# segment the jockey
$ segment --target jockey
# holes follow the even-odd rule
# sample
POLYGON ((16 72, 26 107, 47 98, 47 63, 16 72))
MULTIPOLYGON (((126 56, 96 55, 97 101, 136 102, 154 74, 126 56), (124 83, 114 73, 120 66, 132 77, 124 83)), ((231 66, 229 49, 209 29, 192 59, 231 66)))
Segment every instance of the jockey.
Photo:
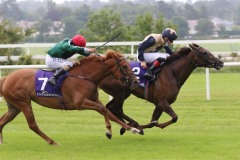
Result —
POLYGON ((165 28, 167 29, 163 30, 162 34, 151 34, 145 37, 143 41, 139 44, 138 49, 138 59, 140 62, 141 67, 146 68, 147 68, 147 63, 153 63, 152 65, 144 75, 146 79, 152 79, 154 76, 152 72, 156 67, 160 66, 160 64, 166 61, 166 58, 172 54, 172 50, 169 47, 169 45, 173 43, 173 41, 177 39, 177 35, 176 31, 170 28, 165 28), (166 52, 167 53, 164 53, 156 52, 161 49, 164 48, 166 52))
POLYGON ((71 39, 66 38, 63 40, 59 42, 52 48, 47 52, 46 60, 46 64, 48 68, 60 68, 60 69, 56 71, 53 75, 48 81, 50 84, 55 85, 59 77, 66 72, 71 69, 76 62, 72 62, 68 60, 67 59, 77 53, 85 56, 89 56, 90 54, 91 53, 96 52, 96 49, 92 48, 85 48, 86 46, 86 40, 84 36, 80 35, 76 35, 71 39))

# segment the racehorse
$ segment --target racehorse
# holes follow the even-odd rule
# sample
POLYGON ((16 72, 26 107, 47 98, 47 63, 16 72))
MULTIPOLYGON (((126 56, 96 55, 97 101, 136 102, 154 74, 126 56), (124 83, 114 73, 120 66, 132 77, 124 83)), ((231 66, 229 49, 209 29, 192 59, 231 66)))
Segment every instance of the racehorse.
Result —
POLYGON ((51 145, 59 145, 40 130, 37 124, 32 110, 31 101, 33 101, 43 106, 54 109, 75 110, 95 110, 104 116, 106 127, 107 128, 106 135, 111 140, 112 133, 109 118, 117 123, 122 127, 135 133, 139 133, 139 130, 124 123, 117 119, 102 103, 99 99, 98 88, 99 83, 107 76, 113 77, 131 85, 130 82, 138 81, 137 80, 128 63, 121 54, 115 51, 109 50, 104 56, 93 55, 83 58, 79 62, 80 64, 75 66, 70 70, 63 83, 61 88, 62 94, 62 101, 64 104, 60 103, 59 97, 37 97, 35 90, 35 75, 38 70, 32 69, 19 69, 4 78, 0 79, 0 95, 3 95, 8 107, 8 111, 0 118, 0 144, 3 144, 2 133, 3 127, 17 116, 21 112, 23 112, 29 126, 29 128, 41 137, 51 145))
MULTIPOLYGON (((131 91, 126 85, 120 83, 114 79, 107 77, 100 83, 100 87, 107 93, 113 97, 113 98, 110 102, 106 104, 107 108, 114 114, 123 122, 128 121, 130 125, 142 130, 142 129, 147 128, 151 128, 156 126, 162 129, 173 123, 175 123, 179 118, 170 105, 175 102, 176 99, 182 86, 195 68, 200 67, 214 68, 218 70, 223 67, 223 62, 212 55, 212 53, 196 44, 190 44, 189 47, 183 47, 181 48, 168 58, 164 65, 163 65, 159 74, 157 74, 156 78, 145 91, 144 87, 139 87, 131 91), (154 104, 155 108, 152 115, 151 122, 145 125, 140 125, 134 120, 128 116, 123 112, 123 106, 124 100, 129 97, 131 93, 139 98, 144 99, 154 104), (162 123, 158 123, 158 120, 163 112, 167 113, 172 119, 166 122, 162 123)), ((123 127, 120 131, 120 134, 124 134, 125 130, 123 127)))

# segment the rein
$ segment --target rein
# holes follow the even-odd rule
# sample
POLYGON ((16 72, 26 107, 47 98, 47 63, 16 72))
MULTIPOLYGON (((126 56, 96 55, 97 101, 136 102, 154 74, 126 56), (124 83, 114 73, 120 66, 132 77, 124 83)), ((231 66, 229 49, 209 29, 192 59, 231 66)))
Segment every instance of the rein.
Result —
POLYGON ((125 73, 124 70, 120 64, 121 61, 126 60, 125 58, 120 59, 120 61, 115 58, 117 66, 116 64, 116 67, 112 73, 115 73, 117 69, 119 69, 122 75, 123 76, 119 78, 115 78, 112 74, 109 74, 109 75, 112 79, 119 80, 125 84, 129 86, 130 86, 131 83, 134 77, 134 73, 131 73, 131 75, 127 78, 126 78, 129 74, 129 73, 125 73))
POLYGON ((87 80, 95 84, 97 83, 92 80, 88 78, 78 75, 68 75, 68 76, 76 78, 78 78, 82 79, 87 80))
MULTIPOLYGON (((125 58, 122 58, 119 60, 114 57, 114 58, 116 62, 116 66, 114 70, 112 71, 114 72, 111 72, 107 73, 109 77, 110 76, 113 79, 119 80, 128 85, 130 85, 134 77, 134 76, 133 72, 128 78, 126 78, 129 74, 130 73, 125 73, 123 67, 120 65, 121 61, 126 60, 125 58), (122 75, 120 78, 116 78, 112 75, 118 70, 116 69, 119 69, 122 75)), ((92 80, 88 78, 78 75, 66 75, 71 77, 83 79, 91 82, 95 84, 97 83, 92 80)))
MULTIPOLYGON (((178 79, 176 72, 175 72, 173 67, 173 63, 171 63, 171 69, 173 74, 177 81, 178 86, 179 85, 183 85, 184 84, 180 79, 179 77, 178 79)), ((198 66, 196 63, 187 56, 185 55, 182 56, 185 58, 197 68, 198 66)), ((193 51, 195 51, 197 56, 199 56, 199 50, 203 47, 199 47, 198 50, 193 49, 193 51)))

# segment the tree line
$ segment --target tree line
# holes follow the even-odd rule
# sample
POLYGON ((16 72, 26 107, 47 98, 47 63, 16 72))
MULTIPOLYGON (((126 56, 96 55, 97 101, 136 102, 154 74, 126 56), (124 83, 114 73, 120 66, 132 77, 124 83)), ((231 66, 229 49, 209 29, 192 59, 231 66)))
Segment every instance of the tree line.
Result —
POLYGON ((116 40, 121 41, 141 41, 148 33, 161 33, 162 30, 167 27, 171 27, 177 30, 180 39, 189 38, 202 39, 211 38, 214 31, 214 25, 210 20, 214 17, 231 21, 235 24, 233 26, 230 30, 221 25, 218 33, 220 37, 226 37, 230 35, 240 35, 240 1, 232 0, 199 1, 194 3, 190 0, 185 3, 174 1, 168 2, 152 0, 137 0, 133 1, 115 0, 110 0, 108 4, 97 0, 71 1, 67 1, 62 4, 57 4, 51 0, 38 1, 34 0, 19 1, 13 0, 2 0, 0 4, 1 15, 2 19, 6 19, 14 25, 17 21, 25 20, 28 21, 37 21, 37 24, 32 28, 27 30, 27 32, 38 33, 35 37, 31 36, 21 39, 25 42, 54 42, 62 39, 66 37, 71 37, 78 33, 84 34, 90 42, 103 41, 115 35, 119 32, 124 33, 116 40), (198 24, 195 28, 197 32, 195 35, 189 35, 189 28, 187 20, 198 20, 198 24), (60 34, 52 36, 45 35, 48 31, 53 28, 55 32, 59 32, 60 34), (58 26, 53 26, 53 21, 59 21, 63 24, 58 26))

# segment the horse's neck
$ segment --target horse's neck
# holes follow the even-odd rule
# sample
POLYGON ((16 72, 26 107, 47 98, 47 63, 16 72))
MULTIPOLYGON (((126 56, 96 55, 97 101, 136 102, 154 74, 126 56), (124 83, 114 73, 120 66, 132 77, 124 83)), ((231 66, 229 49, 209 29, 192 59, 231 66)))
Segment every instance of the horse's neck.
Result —
POLYGON ((104 64, 106 63, 100 62, 95 62, 97 63, 92 66, 87 66, 89 65, 83 66, 79 66, 79 68, 75 68, 74 73, 75 74, 91 81, 98 85, 107 75, 109 70, 111 69, 111 66, 109 65, 104 64))
POLYGON ((180 85, 183 85, 188 78, 192 72, 196 67, 195 62, 195 55, 190 53, 189 54, 185 56, 187 57, 183 57, 176 61, 172 64, 171 63, 172 67, 172 68, 175 78, 179 81, 180 85))

